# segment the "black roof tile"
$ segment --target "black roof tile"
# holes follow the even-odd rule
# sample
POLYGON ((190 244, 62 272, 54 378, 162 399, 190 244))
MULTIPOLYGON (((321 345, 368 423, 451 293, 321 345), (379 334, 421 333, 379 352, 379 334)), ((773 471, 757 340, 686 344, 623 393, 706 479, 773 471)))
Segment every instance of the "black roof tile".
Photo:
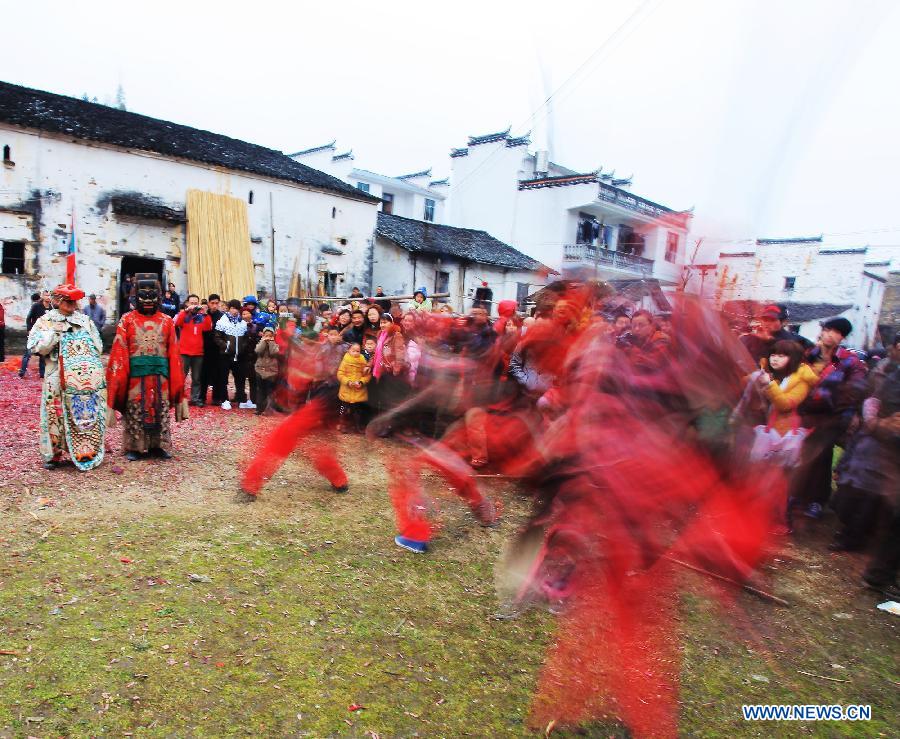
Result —
POLYGON ((523 270, 537 270, 543 268, 542 264, 493 237, 485 231, 436 224, 378 212, 376 234, 411 252, 445 255, 484 264, 523 270))
POLYGON ((187 223, 185 210, 183 205, 171 205, 165 202, 160 198, 133 191, 115 191, 102 194, 96 203, 101 210, 105 209, 107 201, 111 205, 114 214, 156 220, 161 220, 176 223, 187 223))
POLYGON ((289 154, 287 155, 291 157, 301 156, 327 150, 336 150, 336 139, 327 144, 310 148, 289 154))
POLYGON ((850 304, 810 303, 775 301, 736 300, 724 302, 723 312, 730 316, 751 318, 760 307, 772 303, 776 303, 786 310, 788 323, 803 323, 809 321, 834 317, 853 307, 850 304))
POLYGON ((376 198, 367 195, 336 178, 297 162, 281 152, 214 133, 78 99, 0 82, 0 121, 9 124, 122 147, 141 150, 292 182, 338 193, 355 199, 377 202, 376 198))
POLYGON ((493 133, 479 136, 469 136, 468 141, 468 146, 473 146, 487 143, 491 143, 508 139, 511 126, 503 131, 493 133))
POLYGON ((406 180, 418 178, 423 177, 430 177, 432 172, 432 168, 428 168, 428 169, 415 172, 398 176, 394 179, 402 180, 406 180))
POLYGON ((760 245, 769 244, 767 245, 778 244, 798 244, 821 243, 823 240, 823 235, 812 237, 801 237, 781 238, 757 239, 756 243, 760 245))

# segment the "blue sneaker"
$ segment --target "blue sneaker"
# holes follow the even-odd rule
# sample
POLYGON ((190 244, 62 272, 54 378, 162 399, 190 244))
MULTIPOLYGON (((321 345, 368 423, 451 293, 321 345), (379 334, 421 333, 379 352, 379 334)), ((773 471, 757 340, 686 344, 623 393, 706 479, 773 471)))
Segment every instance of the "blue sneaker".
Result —
POLYGON ((823 514, 823 509, 822 505, 816 502, 814 502, 809 504, 804 513, 805 516, 814 519, 820 519, 823 514))
POLYGON ((427 542, 424 542, 413 540, 399 535, 394 538, 395 543, 402 548, 406 549, 415 553, 426 553, 428 548, 427 542))

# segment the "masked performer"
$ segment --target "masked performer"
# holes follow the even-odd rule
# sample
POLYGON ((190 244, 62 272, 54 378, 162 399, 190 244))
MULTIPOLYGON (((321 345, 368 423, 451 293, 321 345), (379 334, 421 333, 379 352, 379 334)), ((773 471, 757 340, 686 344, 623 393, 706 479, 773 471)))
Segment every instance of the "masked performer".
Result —
POLYGON ((107 370, 108 398, 109 406, 122 413, 124 424, 124 448, 127 460, 134 461, 147 452, 168 460, 171 456, 170 408, 175 407, 177 422, 187 418, 187 403, 184 397, 184 380, 173 320, 160 310, 160 286, 156 274, 137 274, 135 281, 136 309, 124 315, 119 323, 107 370))
POLYGON ((78 310, 77 301, 84 298, 84 292, 69 284, 56 287, 51 296, 52 308, 36 321, 28 335, 27 350, 46 358, 46 370, 42 387, 40 451, 44 459, 44 467, 51 470, 68 455, 79 470, 86 471, 99 465, 103 459, 106 427, 106 385, 101 358, 102 340, 94 324, 88 316, 78 310))

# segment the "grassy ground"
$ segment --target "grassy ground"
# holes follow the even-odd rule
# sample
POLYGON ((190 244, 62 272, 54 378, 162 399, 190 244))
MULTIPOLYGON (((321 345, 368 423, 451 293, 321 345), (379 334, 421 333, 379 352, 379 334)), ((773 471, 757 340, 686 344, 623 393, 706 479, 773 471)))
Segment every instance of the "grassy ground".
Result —
MULTIPOLYGON (((116 455, 89 476, 69 470, 37 471, 33 449, 30 464, 0 481, 0 651, 0 697, 0 736, 463 736, 492 737, 541 735, 527 725, 529 704, 555 623, 551 614, 533 611, 514 619, 498 619, 493 568, 502 546, 528 511, 509 483, 491 482, 492 493, 504 501, 505 521, 499 529, 482 530, 436 478, 427 483, 441 505, 442 529, 431 554, 417 558, 392 546, 393 525, 382 458, 403 448, 392 442, 374 444, 364 453, 358 437, 341 437, 341 456, 353 481, 350 495, 334 496, 301 458, 293 459, 254 504, 243 503, 236 493, 236 447, 272 426, 243 414, 202 411, 177 431, 178 463, 124 462, 116 455)), ((769 588, 794 603, 785 609, 740 594, 725 614, 694 574, 684 574, 679 619, 683 649, 681 732, 684 736, 895 736, 900 706, 898 618, 873 609, 876 598, 856 586, 863 558, 824 554, 827 520, 785 545, 763 574, 769 588), (740 720, 741 703, 871 703, 874 720, 865 724, 751 725, 740 720)), ((584 728, 589 736, 626 735, 613 721, 584 728)))

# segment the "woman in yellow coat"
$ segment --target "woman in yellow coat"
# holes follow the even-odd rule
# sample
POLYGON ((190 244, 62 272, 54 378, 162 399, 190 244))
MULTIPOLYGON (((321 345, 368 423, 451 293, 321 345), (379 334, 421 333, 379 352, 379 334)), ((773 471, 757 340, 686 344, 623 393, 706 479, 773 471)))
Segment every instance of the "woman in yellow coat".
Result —
POLYGON ((339 402, 339 431, 347 432, 347 421, 353 420, 358 431, 360 426, 360 406, 368 401, 368 391, 366 386, 371 379, 371 373, 367 371, 368 363, 361 353, 361 346, 357 343, 352 343, 342 359, 337 372, 337 378, 340 384, 338 394, 339 402))

